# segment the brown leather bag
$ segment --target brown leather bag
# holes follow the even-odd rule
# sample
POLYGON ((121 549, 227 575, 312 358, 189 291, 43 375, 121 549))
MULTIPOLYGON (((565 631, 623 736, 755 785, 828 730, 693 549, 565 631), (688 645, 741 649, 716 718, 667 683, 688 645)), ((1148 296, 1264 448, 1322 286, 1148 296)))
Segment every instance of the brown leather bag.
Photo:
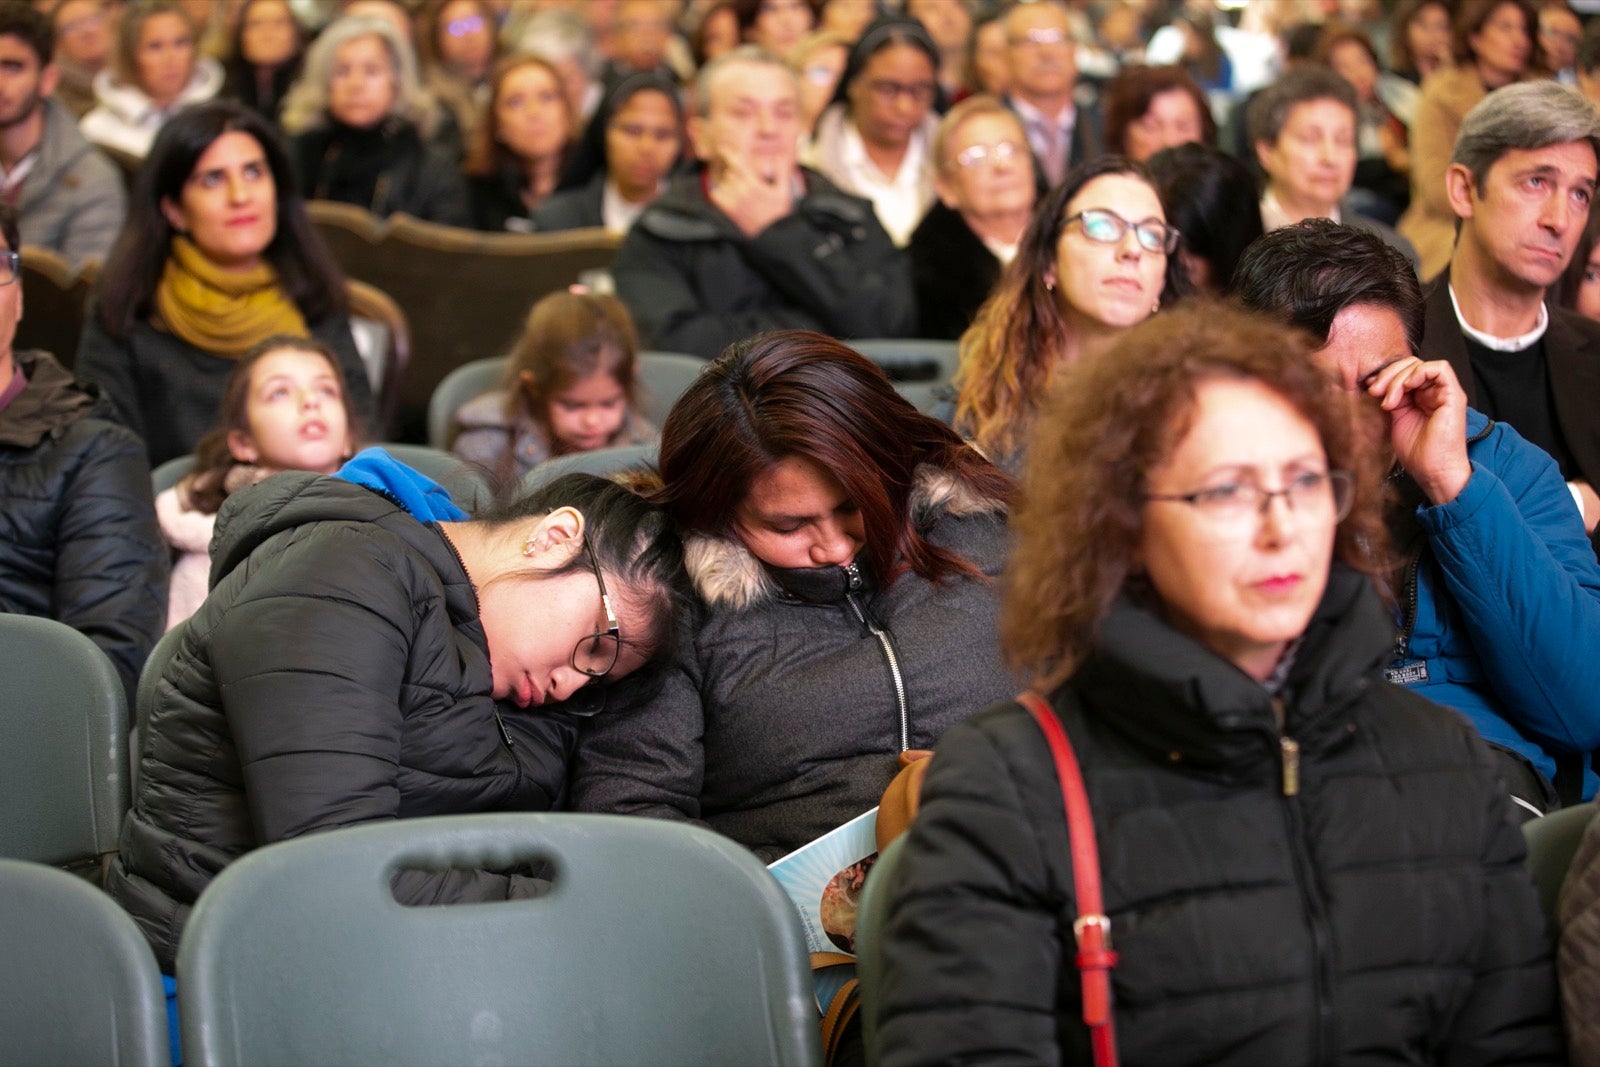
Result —
POLYGON ((875 839, 880 853, 897 837, 908 829, 918 810, 921 787, 934 751, 923 749, 913 749, 901 752, 898 758, 899 770, 882 795, 875 827, 875 839))

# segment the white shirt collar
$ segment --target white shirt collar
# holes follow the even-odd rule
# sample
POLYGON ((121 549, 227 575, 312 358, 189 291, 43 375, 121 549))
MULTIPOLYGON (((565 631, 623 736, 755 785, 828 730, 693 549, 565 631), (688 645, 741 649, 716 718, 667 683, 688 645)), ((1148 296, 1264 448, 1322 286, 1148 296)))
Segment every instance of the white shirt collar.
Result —
POLYGON ((611 233, 626 233, 633 223, 649 205, 650 201, 634 204, 624 198, 614 180, 608 177, 603 186, 602 199, 602 219, 604 228, 611 233))
POLYGON ((1537 320, 1533 328, 1525 334, 1508 338, 1500 338, 1473 327, 1464 318, 1452 284, 1447 287, 1456 319, 1464 334, 1490 350, 1505 352, 1521 351, 1530 347, 1541 339, 1550 323, 1547 305, 1541 302, 1537 320))

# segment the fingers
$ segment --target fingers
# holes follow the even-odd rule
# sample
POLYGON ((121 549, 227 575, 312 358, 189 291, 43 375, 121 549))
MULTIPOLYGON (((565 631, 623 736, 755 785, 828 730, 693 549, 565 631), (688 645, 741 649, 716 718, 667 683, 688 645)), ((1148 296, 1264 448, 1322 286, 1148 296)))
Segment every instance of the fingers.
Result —
POLYGON ((1455 394, 1460 394, 1463 404, 1465 395, 1448 363, 1444 361, 1423 361, 1415 357, 1409 357, 1382 368, 1367 386, 1367 392, 1380 400, 1380 406, 1387 411, 1393 411, 1412 397, 1412 402, 1419 402, 1422 398, 1413 394, 1427 394, 1430 407, 1439 407, 1449 402, 1455 394))

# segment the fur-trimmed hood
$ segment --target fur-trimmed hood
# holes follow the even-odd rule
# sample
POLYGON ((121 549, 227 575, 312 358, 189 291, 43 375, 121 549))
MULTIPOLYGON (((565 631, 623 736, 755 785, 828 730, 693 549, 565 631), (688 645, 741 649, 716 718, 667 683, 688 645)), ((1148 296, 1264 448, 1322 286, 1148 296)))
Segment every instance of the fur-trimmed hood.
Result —
MULTIPOLYGON (((743 544, 735 539, 692 533, 685 538, 685 565, 700 597, 710 609, 740 611, 777 597, 784 590, 777 571, 760 562, 743 544)), ((973 487, 946 469, 924 464, 916 469, 910 502, 914 522, 924 530, 945 516, 957 518, 986 514, 1005 514, 1005 502, 978 494, 973 487)))

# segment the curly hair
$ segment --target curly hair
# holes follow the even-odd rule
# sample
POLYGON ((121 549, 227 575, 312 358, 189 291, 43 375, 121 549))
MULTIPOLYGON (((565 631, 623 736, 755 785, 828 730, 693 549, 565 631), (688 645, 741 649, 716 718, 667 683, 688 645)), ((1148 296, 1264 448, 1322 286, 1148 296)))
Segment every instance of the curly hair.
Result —
MULTIPOLYGON (((1069 350, 1070 329, 1052 282, 1059 238, 1064 227, 1068 203, 1093 180, 1108 175, 1129 175, 1157 188, 1146 168, 1121 156, 1109 155, 1075 168, 1037 204, 1016 252, 960 342, 960 366, 955 382, 957 393, 955 423, 986 455, 1002 457, 1015 453, 1055 368, 1069 350)), ((1188 286, 1178 255, 1167 256, 1166 281, 1160 299, 1163 308, 1187 292, 1188 286)))
POLYGON ((1354 473, 1354 505, 1335 535, 1335 558, 1371 576, 1383 572, 1388 540, 1382 517, 1383 482, 1377 450, 1363 446, 1375 431, 1368 423, 1377 413, 1337 388, 1311 358, 1317 346, 1310 336, 1226 303, 1195 301, 1130 329, 1106 352, 1086 360, 1060 377, 1035 428, 1020 502, 1013 512, 1014 546, 1007 569, 1000 627, 1003 650, 1009 662, 1047 692, 1063 682, 1086 656, 1115 597, 1126 588, 1143 592, 1144 580, 1135 573, 1135 557, 1141 541, 1147 480, 1189 430, 1199 384, 1214 379, 1256 380, 1280 396, 1316 427, 1331 467, 1354 473))

